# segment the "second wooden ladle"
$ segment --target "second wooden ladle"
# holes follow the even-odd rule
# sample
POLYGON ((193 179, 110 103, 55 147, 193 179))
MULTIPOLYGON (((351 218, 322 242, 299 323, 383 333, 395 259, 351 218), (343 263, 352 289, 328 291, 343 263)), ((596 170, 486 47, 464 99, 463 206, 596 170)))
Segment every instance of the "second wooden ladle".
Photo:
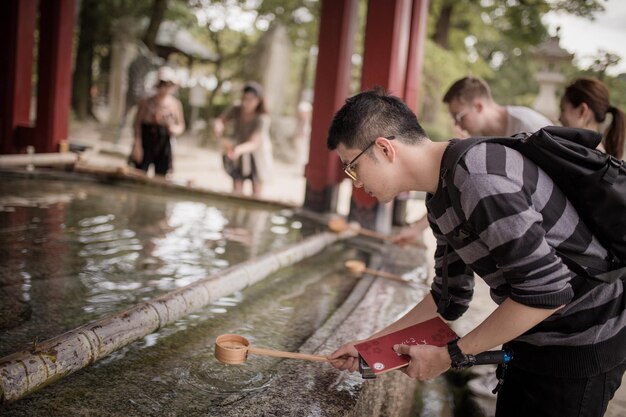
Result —
POLYGON ((349 272, 354 275, 359 277, 366 273, 372 275, 378 276, 387 279, 401 282, 406 283, 410 283, 409 281, 402 278, 401 276, 387 272, 367 268, 364 262, 357 260, 346 260, 344 265, 349 272))
POLYGON ((350 229, 357 233, 362 235, 384 240, 389 241, 392 239, 391 237, 382 233, 367 229, 363 228, 357 223, 348 223, 343 218, 336 217, 329 220, 328 224, 328 228, 332 231, 336 233, 340 233, 350 229))
POLYGON ((245 337, 234 334, 224 334, 217 337, 215 344, 215 356, 218 361, 228 364, 239 364, 246 361, 248 354, 276 357, 307 360, 312 361, 328 362, 332 361, 325 356, 299 353, 260 348, 251 347, 249 342, 245 337))

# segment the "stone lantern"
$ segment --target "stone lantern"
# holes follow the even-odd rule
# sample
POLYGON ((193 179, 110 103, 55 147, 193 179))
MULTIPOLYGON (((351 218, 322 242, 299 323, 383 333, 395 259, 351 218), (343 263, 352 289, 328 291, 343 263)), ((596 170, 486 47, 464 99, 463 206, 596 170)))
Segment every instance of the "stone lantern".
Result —
POLYGON ((554 122, 558 121, 559 111, 559 106, 556 95, 556 89, 565 79, 561 72, 561 67, 563 63, 572 61, 574 55, 559 46, 560 39, 558 34, 559 30, 557 28, 557 35, 549 38, 544 42, 533 49, 532 54, 534 58, 541 66, 540 70, 536 73, 535 78, 539 85, 539 92, 533 104, 534 109, 543 114, 554 122))

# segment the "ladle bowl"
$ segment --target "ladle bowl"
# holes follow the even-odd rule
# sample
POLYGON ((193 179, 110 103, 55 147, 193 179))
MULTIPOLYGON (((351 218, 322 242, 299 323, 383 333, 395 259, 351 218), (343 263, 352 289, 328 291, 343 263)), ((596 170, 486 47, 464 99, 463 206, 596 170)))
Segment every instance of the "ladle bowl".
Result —
POLYGON ((325 356, 299 353, 252 347, 247 339, 242 336, 234 334, 224 334, 217 337, 215 343, 215 358, 222 363, 231 364, 240 364, 246 362, 248 354, 258 355, 314 361, 329 362, 330 360, 325 356))
POLYGON ((345 231, 350 228, 350 226, 344 219, 337 217, 333 217, 335 218, 331 218, 328 222, 328 228, 332 231, 336 233, 340 233, 345 231))
POLYGON ((345 268, 352 274, 359 276, 363 274, 367 268, 364 262, 357 260, 348 260, 344 262, 344 264, 345 268))
POLYGON ((365 263, 361 261, 357 260, 348 260, 344 262, 345 268, 353 275, 359 277, 366 273, 372 275, 395 281, 406 283, 411 283, 405 279, 398 275, 391 273, 367 268, 365 263))
POLYGON ((328 222, 328 229, 336 233, 340 233, 350 229, 352 231, 362 235, 382 240, 389 241, 393 239, 389 236, 379 232, 364 228, 356 222, 347 223, 343 218, 337 217, 332 217, 328 222))

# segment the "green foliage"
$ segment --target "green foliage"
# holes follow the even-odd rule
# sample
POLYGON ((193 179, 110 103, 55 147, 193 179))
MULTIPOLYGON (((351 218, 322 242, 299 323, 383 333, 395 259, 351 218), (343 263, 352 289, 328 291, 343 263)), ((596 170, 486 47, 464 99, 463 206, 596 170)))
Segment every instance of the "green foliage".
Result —
POLYGON ((445 92, 455 80, 464 76, 471 67, 463 53, 443 49, 428 39, 425 46, 425 57, 421 85, 421 103, 418 116, 421 124, 432 139, 438 141, 447 140, 453 136, 453 125, 446 107, 442 102, 442 98, 445 92))
MULTIPOLYGON (((438 140, 446 139, 453 135, 453 127, 445 106, 438 105, 443 95, 451 83, 464 76, 471 75, 482 77, 490 86, 495 100, 501 104, 532 105, 539 88, 534 76, 539 66, 532 56, 531 49, 547 39, 547 31, 540 19, 548 11, 559 11, 593 19, 593 12, 603 10, 602 1, 598 0, 430 0, 427 32, 429 37, 438 43, 427 43, 426 48, 421 101, 421 120, 431 136, 438 140)), ((605 70, 615 64, 617 56, 601 51, 590 70, 584 72, 573 65, 565 65, 564 74, 568 80, 586 74, 601 79, 615 88, 611 88, 613 103, 624 103, 626 94, 622 79, 609 77, 605 70)))
POLYGON ((313 73, 307 69, 314 64, 310 59, 309 50, 316 44, 319 19, 319 1, 309 0, 223 0, 219 1, 199 0, 189 0, 191 4, 199 15, 202 26, 202 35, 209 46, 220 55, 220 59, 212 69, 217 81, 217 89, 209 96, 208 114, 215 116, 219 114, 218 109, 237 99, 240 93, 236 87, 246 81, 246 60, 261 36, 275 22, 285 26, 292 46, 289 82, 291 101, 289 108, 294 108, 301 90, 313 83, 313 73), (247 21, 245 25, 240 24, 242 20, 247 21))
MULTIPOLYGON (((531 105, 538 90, 534 76, 537 66, 531 56, 531 48, 546 39, 547 32, 540 19, 548 11, 560 11, 589 18, 602 9, 603 0, 430 0, 427 33, 427 38, 447 40, 445 48, 430 39, 426 42, 420 102, 420 120, 435 139, 445 140, 454 135, 452 123, 441 98, 453 81, 468 74, 480 76, 490 84, 495 100, 503 104, 531 105), (450 11, 448 20, 442 19, 444 10, 450 11), (435 37, 436 32, 444 38, 435 37)), ((200 112, 205 117, 213 117, 239 96, 237 88, 245 79, 245 60, 261 36, 274 21, 285 25, 292 47, 288 85, 291 105, 305 87, 311 87, 314 80, 315 55, 309 53, 317 44, 321 0, 169 0, 165 19, 173 21, 190 31, 211 49, 221 56, 216 64, 195 64, 197 69, 216 76, 219 84, 209 97, 210 104, 200 112)), ((106 91, 112 28, 118 19, 129 16, 144 22, 150 15, 155 0, 112 0, 102 1, 84 0, 80 3, 93 9, 99 19, 87 28, 95 39, 93 63, 95 83, 101 91, 106 91)), ((600 52, 594 65, 589 70, 581 70, 572 65, 564 65, 564 74, 567 80, 583 75, 598 77, 610 86, 613 102, 621 108, 626 108, 625 77, 612 77, 606 74, 617 58, 607 52, 600 52)), ((359 15, 355 44, 355 56, 362 56, 363 36, 368 0, 359 0, 359 15)), ((351 92, 357 91, 360 85, 360 62, 354 62, 351 92)))

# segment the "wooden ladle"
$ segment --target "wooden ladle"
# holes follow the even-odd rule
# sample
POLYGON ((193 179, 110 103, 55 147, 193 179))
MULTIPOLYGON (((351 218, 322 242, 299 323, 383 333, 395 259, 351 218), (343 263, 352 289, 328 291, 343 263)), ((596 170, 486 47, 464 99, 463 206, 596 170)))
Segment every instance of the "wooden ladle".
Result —
POLYGON ((392 239, 391 237, 382 233, 367 229, 363 228, 357 223, 347 223, 343 218, 336 217, 329 220, 328 224, 328 228, 332 231, 336 233, 340 233, 350 229, 359 234, 366 236, 384 240, 389 241, 392 239))
POLYGON ((409 281, 404 279, 400 276, 388 272, 371 269, 366 267, 365 263, 361 261, 357 260, 348 260, 343 264, 349 272, 354 275, 359 277, 366 273, 372 275, 378 276, 387 279, 401 282, 405 283, 409 283, 409 281))
POLYGON ((245 337, 234 334, 224 334, 217 337, 215 343, 215 356, 218 361, 228 364, 240 364, 246 361, 248 354, 276 357, 307 360, 311 361, 330 362, 330 359, 324 356, 299 353, 251 347, 249 342, 245 337))

